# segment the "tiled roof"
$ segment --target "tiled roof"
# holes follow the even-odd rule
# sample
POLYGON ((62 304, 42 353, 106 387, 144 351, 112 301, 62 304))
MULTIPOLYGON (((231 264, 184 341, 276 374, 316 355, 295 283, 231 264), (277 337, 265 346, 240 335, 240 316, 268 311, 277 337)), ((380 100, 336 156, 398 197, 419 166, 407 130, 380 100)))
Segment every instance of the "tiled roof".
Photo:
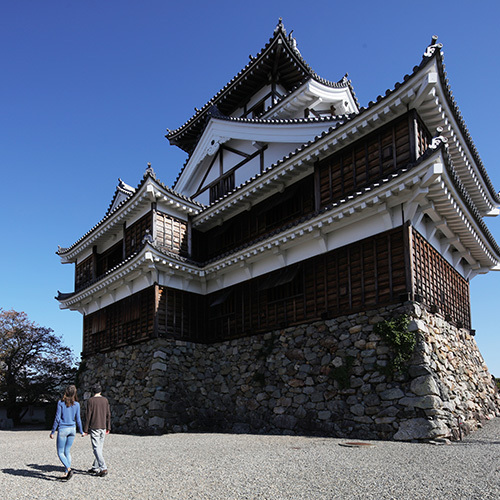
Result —
POLYGON ((245 123, 268 124, 300 124, 317 123, 337 121, 344 119, 347 115, 331 115, 333 116, 315 117, 300 118, 282 119, 269 119, 253 118, 231 117, 223 116, 217 118, 229 121, 245 123))
POLYGON ((116 189, 113 197, 106 212, 107 215, 111 210, 115 201, 120 193, 123 194, 128 197, 132 196, 135 191, 135 189, 125 183, 119 178, 119 180, 118 178, 119 183, 116 189))
POLYGON ((496 192, 482 163, 459 110, 452 95, 444 69, 443 56, 441 52, 441 44, 437 45, 433 45, 434 50, 429 53, 429 48, 422 58, 420 64, 414 67, 412 73, 403 77, 403 81, 395 84, 393 89, 387 89, 384 96, 378 95, 375 101, 370 101, 367 107, 361 107, 358 114, 344 115, 341 121, 337 122, 334 126, 330 127, 314 138, 296 149, 273 164, 269 166, 261 173, 257 174, 222 197, 204 208, 206 210, 221 202, 234 193, 254 182, 264 174, 277 167, 290 159, 307 150, 312 149, 317 142, 332 133, 345 126, 353 119, 362 115, 387 98, 395 92, 405 83, 411 79, 416 77, 425 66, 434 58, 437 60, 443 85, 446 91, 447 97, 463 134, 467 141, 467 145, 471 148, 474 158, 489 189, 492 197, 497 203, 500 203, 500 198, 498 193, 496 192))
POLYGON ((455 117, 461 132, 474 159, 489 190, 491 195, 495 202, 500 203, 500 194, 495 189, 481 159, 474 143, 472 139, 467 126, 459 108, 452 93, 445 69, 444 56, 441 50, 441 44, 439 44, 437 50, 437 58, 439 74, 445 93, 447 101, 453 111, 455 117))
MULTIPOLYGON (((240 97, 233 104, 227 105, 223 101, 229 101, 231 96, 239 85, 245 85, 252 88, 249 82, 256 80, 255 74, 269 52, 275 49, 280 41, 284 46, 290 59, 290 65, 295 65, 297 69, 289 83, 291 84, 288 93, 292 92, 310 78, 324 85, 334 88, 349 88, 355 100, 356 98, 350 82, 345 75, 339 82, 331 82, 319 76, 305 61, 296 47, 295 39, 287 34, 281 19, 280 19, 272 37, 264 47, 243 69, 200 109, 196 109, 195 114, 181 126, 174 130, 169 130, 166 136, 172 144, 175 144, 190 153, 194 146, 188 146, 185 140, 179 138, 192 127, 199 128, 204 126, 205 116, 214 105, 218 105, 223 114, 230 114, 237 108, 240 97), (254 72, 251 78, 246 79, 246 74, 254 72), (221 109, 228 106, 228 109, 221 109)), ((198 136, 198 131, 191 135, 188 143, 194 142, 194 138, 198 136)))
MULTIPOLYGON (((300 124, 339 122, 341 120, 345 120, 349 115, 337 115, 321 117, 296 118, 290 119, 272 119, 252 118, 232 117, 220 114, 214 117, 218 119, 240 123, 281 125, 300 124)), ((175 186, 190 160, 189 156, 185 161, 174 182, 173 181, 173 186, 175 186)), ((201 128, 198 139, 199 139, 205 130, 201 128)))
POLYGON ((116 213, 120 209, 134 200, 141 188, 149 178, 153 179, 160 186, 165 190, 178 198, 199 206, 201 210, 204 206, 204 205, 181 194, 173 190, 157 179, 153 170, 149 165, 137 187, 135 188, 135 192, 116 206, 114 210, 110 212, 109 209, 103 218, 79 239, 68 248, 59 247, 56 254, 63 255, 71 250, 100 227, 116 213))
POLYGON ((443 144, 445 153, 444 157, 445 159, 445 165, 451 180, 475 221, 480 227, 487 239, 498 255, 500 255, 500 248, 485 223, 482 217, 456 172, 456 171, 451 158, 445 145, 443 144))
MULTIPOLYGON (((218 256, 203 262, 194 260, 164 249, 154 243, 147 243, 160 253, 178 262, 195 266, 201 269, 206 266, 243 250, 289 230, 323 214, 327 213, 370 192, 390 182, 404 174, 416 168, 429 158, 441 151, 445 162, 446 169, 454 185, 475 221, 480 227, 488 242, 499 256, 500 248, 490 232, 455 171, 452 161, 448 153, 447 146, 444 142, 436 147, 429 147, 417 161, 395 171, 350 195, 336 202, 330 204, 317 211, 310 213, 274 230, 260 236, 218 256)), ((95 280, 87 284, 83 290, 101 280, 123 266, 137 256, 147 244, 143 242, 139 250, 95 280)), ((67 300, 79 292, 64 293, 58 292, 57 300, 62 301, 67 300)))

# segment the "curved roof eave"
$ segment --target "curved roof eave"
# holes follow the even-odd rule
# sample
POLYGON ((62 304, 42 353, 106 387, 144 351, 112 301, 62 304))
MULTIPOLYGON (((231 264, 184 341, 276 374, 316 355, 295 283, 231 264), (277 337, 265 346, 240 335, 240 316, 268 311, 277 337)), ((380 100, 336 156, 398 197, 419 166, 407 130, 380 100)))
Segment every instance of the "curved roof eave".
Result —
POLYGON ((294 91, 299 86, 303 84, 305 80, 311 78, 320 83, 327 86, 337 88, 345 88, 349 89, 353 99, 359 107, 351 82, 345 76, 338 82, 331 82, 319 76, 307 63, 297 49, 295 39, 288 35, 280 19, 273 35, 265 46, 255 57, 251 57, 251 61, 213 97, 201 108, 196 110, 195 114, 190 118, 181 126, 174 130, 169 130, 166 136, 170 143, 176 145, 182 148, 179 138, 190 127, 204 119, 211 107, 219 104, 225 99, 240 85, 247 80, 248 75, 258 70, 259 66, 263 61, 280 43, 287 51, 287 55, 292 63, 303 73, 303 78, 298 85, 291 89, 289 93, 294 91))
MULTIPOLYGON (((341 121, 345 119, 347 115, 338 115, 318 118, 314 117, 305 118, 283 119, 244 118, 232 117, 211 117, 204 129, 202 134, 199 139, 196 148, 184 164, 175 181, 176 188, 182 191, 185 185, 183 179, 192 169, 193 161, 196 166, 209 154, 214 154, 206 152, 207 147, 213 148, 213 144, 210 140, 214 133, 218 138, 220 133, 224 138, 249 140, 242 131, 251 129, 253 125, 257 125, 260 129, 253 128, 254 132, 252 140, 256 140, 266 142, 269 137, 265 136, 266 130, 273 130, 292 127, 297 131, 310 129, 314 127, 323 128, 341 121), (230 123, 231 129, 226 129, 230 123), (259 134, 265 135, 259 137, 259 134), (220 121, 219 125, 216 123, 220 121)), ((296 133, 292 135, 283 135, 283 142, 301 143, 307 140, 303 134, 301 138, 296 133)), ((278 137, 273 137, 273 142, 280 142, 278 137)), ((310 133, 305 135, 310 137, 310 133)))
MULTIPOLYGON (((412 73, 403 77, 403 81, 395 84, 393 89, 387 89, 384 95, 378 95, 375 101, 370 101, 367 107, 360 107, 359 113, 345 116, 343 120, 339 122, 334 126, 330 127, 321 134, 268 167, 261 173, 257 174, 253 177, 233 190, 204 208, 198 217, 202 216, 214 206, 225 203, 235 193, 246 187, 250 184, 258 182, 258 179, 272 170, 286 163, 291 161, 298 156, 312 149, 321 141, 330 135, 340 132, 341 127, 347 128, 355 120, 363 120, 366 114, 370 112, 378 106, 383 106, 384 102, 406 85, 414 79, 435 59, 439 60, 436 55, 440 54, 441 44, 429 46, 419 65, 414 66, 412 73)), ((478 165, 481 169, 481 173, 486 175, 485 180, 488 184, 492 198, 496 201, 500 202, 499 194, 495 192, 491 182, 485 171, 484 166, 477 155, 479 161, 478 165)), ((463 122, 458 108, 455 103, 453 109, 458 123, 463 122)), ((467 145, 471 144, 475 148, 466 128, 465 129, 470 141, 467 145)), ((449 85, 447 88, 447 94, 450 94, 449 85)), ((451 95, 448 96, 452 99, 451 95)))
POLYGON ((150 261, 160 262, 178 272, 202 277, 220 262, 228 260, 254 246, 268 241, 292 230, 298 230, 306 223, 321 223, 321 220, 335 210, 346 210, 354 203, 360 204, 367 195, 372 197, 388 190, 394 181, 400 182, 401 178, 408 178, 414 184, 415 171, 421 170, 420 175, 424 176, 427 167, 439 158, 446 166, 447 177, 465 208, 467 213, 475 223, 476 230, 489 245, 489 251, 495 253, 495 259, 500 260, 500 248, 487 228, 477 210, 468 196, 465 189, 454 171, 452 161, 448 154, 446 143, 439 141, 428 149, 417 161, 402 168, 380 179, 337 202, 332 203, 315 212, 306 215, 289 224, 248 242, 230 251, 203 262, 199 262, 162 249, 146 241, 138 251, 127 259, 108 271, 105 275, 78 292, 64 293, 59 292, 56 298, 61 303, 62 307, 68 307, 72 304, 79 302, 108 284, 124 278, 147 258, 146 252, 151 251, 150 261))
MULTIPOLYGON (((444 59, 444 55, 441 50, 443 44, 437 44, 435 56, 437 64, 438 72, 447 102, 453 114, 462 135, 485 184, 491 196, 495 203, 500 204, 500 194, 496 191, 480 157, 474 142, 471 136, 465 121, 452 93, 451 89, 445 68, 444 59)), ((438 41, 437 37, 432 40, 438 41)))
POLYGON ((173 190, 157 179, 155 174, 151 167, 149 166, 134 192, 131 196, 124 200, 111 211, 106 213, 104 217, 72 245, 66 248, 58 247, 56 254, 62 258, 73 252, 79 246, 80 246, 98 230, 102 228, 108 222, 112 224, 115 217, 133 203, 139 203, 141 196, 146 195, 142 187, 150 180, 156 184, 158 188, 162 190, 167 194, 177 198, 180 202, 190 204, 193 211, 201 210, 204 206, 200 203, 185 196, 173 190))

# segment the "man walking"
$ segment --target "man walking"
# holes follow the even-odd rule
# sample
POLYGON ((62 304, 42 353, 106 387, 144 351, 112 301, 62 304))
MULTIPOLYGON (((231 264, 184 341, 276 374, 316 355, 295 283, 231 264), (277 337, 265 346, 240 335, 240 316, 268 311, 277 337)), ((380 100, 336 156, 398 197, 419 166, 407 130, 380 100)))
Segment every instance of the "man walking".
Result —
POLYGON ((88 472, 96 475, 102 477, 106 476, 108 472, 106 464, 103 455, 103 445, 106 434, 109 434, 111 426, 111 419, 110 408, 108 400, 101 395, 102 389, 100 385, 96 384, 93 388, 94 396, 89 399, 86 406, 84 430, 85 434, 90 433, 91 440, 93 451, 95 458, 92 468, 88 472))

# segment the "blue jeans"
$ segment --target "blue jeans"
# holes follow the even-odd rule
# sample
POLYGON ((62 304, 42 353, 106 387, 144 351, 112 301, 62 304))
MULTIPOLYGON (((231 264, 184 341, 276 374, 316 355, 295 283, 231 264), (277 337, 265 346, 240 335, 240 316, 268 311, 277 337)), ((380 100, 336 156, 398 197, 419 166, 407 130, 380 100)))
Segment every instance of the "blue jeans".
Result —
POLYGON ((92 468, 94 470, 108 470, 103 456, 103 447, 104 441, 106 434, 106 429, 91 429, 90 432, 91 441, 95 458, 92 468))
POLYGON ((76 427, 60 427, 58 431, 57 440, 56 444, 58 456, 60 460, 65 467, 67 471, 71 468, 71 455, 70 450, 76 435, 76 427))

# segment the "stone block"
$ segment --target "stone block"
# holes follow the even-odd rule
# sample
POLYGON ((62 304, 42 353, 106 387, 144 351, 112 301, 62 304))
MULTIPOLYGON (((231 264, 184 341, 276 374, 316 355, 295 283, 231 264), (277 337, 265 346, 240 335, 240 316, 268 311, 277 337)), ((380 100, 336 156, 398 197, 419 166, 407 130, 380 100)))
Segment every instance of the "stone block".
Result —
POLYGON ((364 405, 360 404, 356 404, 350 407, 351 414, 352 413, 357 416, 361 416, 365 414, 365 409, 364 405))
POLYGON ((373 419, 370 417, 366 415, 362 415, 364 416, 355 416, 351 419, 358 423, 368 424, 372 424, 373 423, 373 419))
POLYGON ((443 403, 440 398, 436 396, 429 395, 427 396, 422 396, 415 399, 413 405, 418 408, 427 409, 438 409, 442 407, 443 403))
POLYGON ((382 424, 392 424, 397 419, 394 417, 376 417, 375 419, 375 423, 379 425, 382 424))
POLYGON ((303 394, 298 394, 300 395, 294 396, 293 400, 295 404, 301 405, 305 403, 309 399, 307 395, 303 394))
POLYGON ((165 419, 160 417, 159 417, 156 416, 149 419, 149 426, 154 427, 163 428, 165 425, 165 419))
POLYGON ((9 418, 2 418, 4 419, 0 419, 0 429, 3 430, 9 430, 13 429, 14 425, 13 424, 13 420, 9 418))
POLYGON ((279 415, 274 418, 274 422, 277 427, 283 429, 289 430, 293 430, 296 427, 297 423, 297 417, 296 417, 292 415, 279 415))
POLYGON ((394 436, 394 440, 400 441, 425 440, 434 439, 440 437, 447 437, 450 435, 450 431, 446 425, 441 422, 437 422, 421 418, 416 418, 401 422, 398 430, 394 436))
POLYGON ((331 412, 327 410, 322 411, 318 412, 318 419, 321 420, 329 420, 331 417, 331 412))
POLYGON ((405 396, 405 395, 401 389, 397 388, 391 388, 383 391, 379 394, 380 398, 384 400, 394 400, 399 399, 405 396))
POLYGON ((165 404, 159 401, 155 400, 154 400, 149 404, 149 408, 151 411, 160 410, 161 410, 165 408, 165 404))
POLYGON ((151 370, 153 371, 155 370, 166 371, 167 367, 168 366, 164 363, 159 361, 155 361, 151 366, 151 370))
POLYGON ((433 377, 429 375, 424 375, 414 379, 411 383, 411 391, 419 396, 432 395, 441 395, 437 384, 433 377))
POLYGON ((373 393, 368 393, 364 398, 364 404, 367 406, 376 406, 380 404, 380 399, 378 395, 373 393))
POLYGON ((318 391, 319 392, 314 392, 310 397, 311 402, 316 403, 322 402, 324 401, 324 397, 323 393, 318 391))

